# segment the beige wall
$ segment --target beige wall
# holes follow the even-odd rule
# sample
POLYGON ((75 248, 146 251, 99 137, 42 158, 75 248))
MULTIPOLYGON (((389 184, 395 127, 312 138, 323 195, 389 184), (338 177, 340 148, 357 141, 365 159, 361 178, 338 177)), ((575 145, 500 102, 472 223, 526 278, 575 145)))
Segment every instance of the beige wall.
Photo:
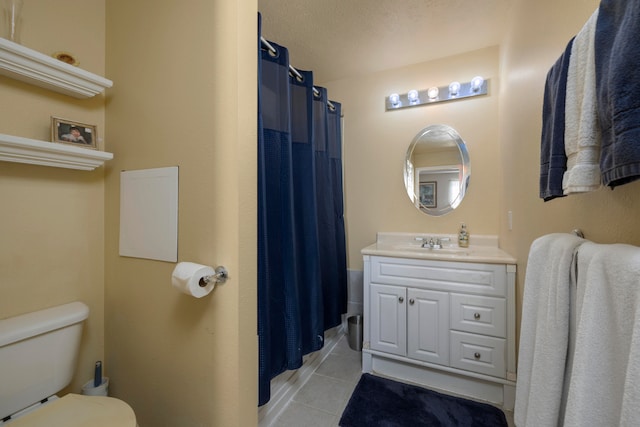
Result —
MULTIPOLYGON (((78 300, 89 305, 90 314, 83 333, 81 350, 76 376, 67 391, 79 392, 82 384, 92 378, 94 361, 104 358, 104 185, 102 168, 90 172, 1 162, 0 171, 0 318, 6 317, 78 300)), ((23 6, 22 45, 48 55, 58 51, 69 51, 77 57, 82 68, 102 76, 105 72, 105 0, 73 1, 28 0, 23 6)), ((99 137, 104 135, 104 95, 82 100, 59 94, 0 76, 0 133, 50 141, 50 117, 54 116, 97 125, 99 137)))
POLYGON ((107 73, 116 82, 107 102, 108 149, 115 154, 106 171, 106 363, 111 375, 113 394, 129 402, 136 412, 141 426, 248 426, 257 424, 256 247, 256 55, 257 3, 199 0, 186 2, 114 0, 107 3, 107 73), (160 167, 179 166, 179 260, 227 267, 231 279, 200 300, 185 295, 171 287, 172 263, 118 256, 120 171, 160 167))
POLYGON ((461 222, 466 222, 471 234, 499 234, 501 170, 497 167, 499 156, 498 132, 499 68, 499 48, 492 47, 465 54, 350 79, 327 83, 330 96, 343 104, 344 117, 344 162, 345 204, 349 268, 362 269, 361 249, 374 242, 378 231, 437 233, 456 233, 461 222), (404 188, 403 169, 407 149, 416 134, 429 125, 440 123, 449 125, 457 130, 467 144, 472 166, 469 191, 459 208, 445 216, 433 217, 419 212, 411 203, 404 188), (394 92, 405 93, 412 89, 422 90, 434 86, 444 86, 455 80, 467 82, 477 75, 481 75, 490 80, 488 95, 465 100, 455 101, 385 112, 385 97, 394 92))

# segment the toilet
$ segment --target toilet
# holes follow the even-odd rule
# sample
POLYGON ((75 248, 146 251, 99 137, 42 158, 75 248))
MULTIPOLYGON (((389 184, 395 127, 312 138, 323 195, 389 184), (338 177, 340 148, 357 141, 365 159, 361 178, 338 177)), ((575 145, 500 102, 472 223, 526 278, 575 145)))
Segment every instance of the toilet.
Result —
POLYGON ((0 405, 0 426, 21 427, 75 427, 86 426, 115 427, 136 427, 136 417, 131 407, 121 400, 104 396, 88 396, 71 393, 61 397, 54 395, 71 382, 76 365, 83 323, 89 313, 89 309, 83 302, 73 302, 38 311, 0 320, 0 405))

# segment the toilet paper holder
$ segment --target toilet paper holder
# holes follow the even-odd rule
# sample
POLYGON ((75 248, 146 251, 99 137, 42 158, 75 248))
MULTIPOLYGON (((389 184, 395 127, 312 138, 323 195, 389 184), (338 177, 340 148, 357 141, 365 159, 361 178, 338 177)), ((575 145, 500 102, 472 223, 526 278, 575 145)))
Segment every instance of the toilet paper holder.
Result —
POLYGON ((227 269, 223 266, 219 266, 215 268, 215 274, 202 277, 199 281, 199 286, 204 287, 208 284, 212 282, 215 284, 221 283, 225 283, 228 277, 228 273, 227 269))

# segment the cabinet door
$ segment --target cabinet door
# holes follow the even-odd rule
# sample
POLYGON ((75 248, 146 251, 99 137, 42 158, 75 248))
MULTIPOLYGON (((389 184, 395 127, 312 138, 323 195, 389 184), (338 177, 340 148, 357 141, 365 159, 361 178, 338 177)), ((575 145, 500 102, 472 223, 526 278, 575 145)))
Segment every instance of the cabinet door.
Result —
POLYGON ((407 289, 408 305, 408 356, 415 359, 443 365, 449 365, 449 294, 445 292, 416 289, 407 289))
POLYGON ((405 356, 406 352, 406 288, 402 287, 376 284, 371 284, 370 289, 370 300, 371 304, 370 309, 370 348, 394 354, 405 356))

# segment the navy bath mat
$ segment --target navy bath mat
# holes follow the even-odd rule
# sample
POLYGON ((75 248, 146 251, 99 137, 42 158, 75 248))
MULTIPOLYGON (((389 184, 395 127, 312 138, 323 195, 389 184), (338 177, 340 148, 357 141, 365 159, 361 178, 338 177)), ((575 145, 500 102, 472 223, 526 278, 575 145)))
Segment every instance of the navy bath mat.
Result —
POLYGON ((504 427, 508 425, 504 414, 500 409, 490 405, 443 394, 419 387, 398 382, 368 374, 363 374, 353 393, 345 410, 340 420, 340 427, 414 427, 418 426, 441 427, 458 426, 463 427, 504 427))

